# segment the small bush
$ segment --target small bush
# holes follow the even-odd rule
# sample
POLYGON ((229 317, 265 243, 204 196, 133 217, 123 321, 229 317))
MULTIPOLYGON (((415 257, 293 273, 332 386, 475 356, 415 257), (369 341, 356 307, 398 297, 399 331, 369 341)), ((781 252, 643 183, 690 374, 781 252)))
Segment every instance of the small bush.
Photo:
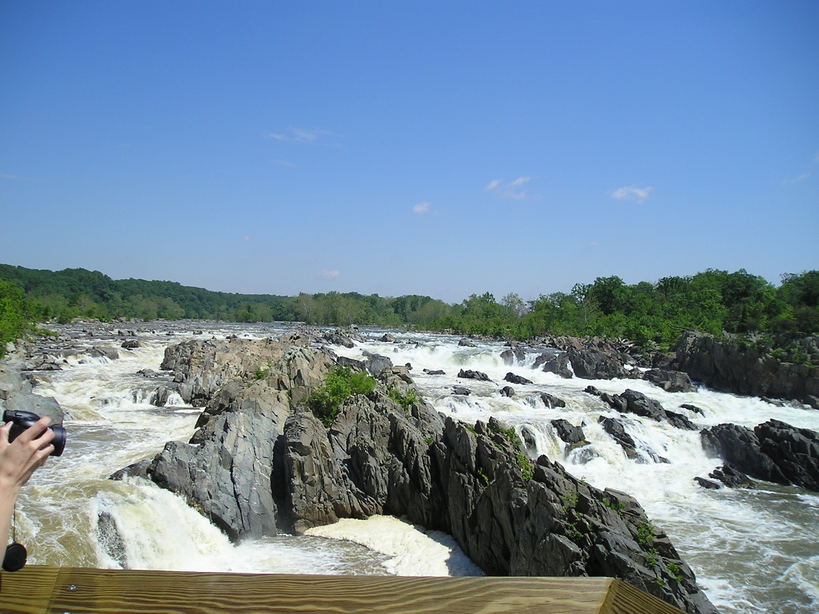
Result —
POLYGON ((371 393, 375 388, 376 380, 365 373, 360 371, 354 371, 345 367, 339 367, 329 372, 323 386, 313 391, 306 402, 311 410, 326 426, 330 426, 336 418, 339 408, 346 399, 354 395, 361 394, 366 395, 371 393))
POLYGON ((388 396, 402 407, 406 411, 408 411, 411 405, 418 403, 420 400, 417 395, 415 390, 411 388, 408 389, 406 394, 401 394, 399 390, 393 387, 388 390, 388 396))

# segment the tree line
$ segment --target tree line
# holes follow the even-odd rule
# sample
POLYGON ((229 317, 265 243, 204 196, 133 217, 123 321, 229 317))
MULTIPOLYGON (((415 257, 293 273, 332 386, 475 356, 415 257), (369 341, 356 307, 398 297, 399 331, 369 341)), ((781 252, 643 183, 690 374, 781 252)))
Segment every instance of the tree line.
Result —
POLYGON ((779 287, 742 269, 732 272, 711 269, 691 276, 665 277, 656 282, 625 283, 619 276, 599 277, 589 284, 577 283, 570 292, 553 292, 526 302, 514 292, 498 300, 490 293, 472 295, 454 305, 427 296, 411 295, 396 297, 333 292, 292 296, 236 294, 211 291, 168 281, 114 280, 100 272, 69 268, 58 272, 0 265, 0 339, 2 345, 30 329, 35 321, 67 322, 77 317, 111 320, 119 318, 160 319, 207 319, 240 322, 297 321, 322 325, 375 325, 524 339, 545 334, 628 338, 641 344, 672 345, 686 328, 713 333, 819 333, 819 270, 783 275, 779 287))

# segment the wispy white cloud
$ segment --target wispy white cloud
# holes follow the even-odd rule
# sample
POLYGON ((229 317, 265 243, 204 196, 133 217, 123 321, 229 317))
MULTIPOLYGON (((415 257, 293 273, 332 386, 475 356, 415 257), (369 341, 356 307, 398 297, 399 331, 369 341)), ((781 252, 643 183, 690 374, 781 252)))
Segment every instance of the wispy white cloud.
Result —
POLYGON ((610 194, 611 198, 618 200, 623 200, 632 201, 642 205, 650 196, 654 188, 651 186, 642 187, 630 186, 625 186, 616 189, 610 194))
POLYGON ((500 187, 502 180, 500 179, 492 179, 494 180, 490 181, 484 189, 486 191, 492 191, 500 187))
POLYGON ((245 235, 243 238, 243 240, 247 242, 252 241, 252 236, 248 235, 245 235))
POLYGON ((412 208, 413 213, 418 215, 422 215, 426 213, 430 210, 431 203, 426 201, 415 204, 412 208))
POLYGON ((272 160, 273 163, 277 165, 286 167, 293 168, 297 166, 295 163, 285 160, 280 160, 276 159, 278 160, 272 160))
POLYGON ((20 179, 24 179, 21 177, 16 175, 3 173, 0 173, 0 178, 5 179, 13 180, 20 179))
POLYGON ((503 179, 493 179, 485 186, 484 191, 493 193, 502 198, 518 200, 522 200, 530 197, 530 194, 521 188, 526 184, 531 181, 532 177, 522 176, 506 183, 503 179))
POLYGON ((267 134, 267 137, 280 142, 292 142, 308 144, 314 144, 324 137, 332 135, 329 131, 318 129, 289 128, 286 132, 272 132, 267 134))
POLYGON ((783 180, 785 184, 793 184, 798 183, 805 180, 809 178, 811 174, 810 172, 803 172, 795 177, 783 180))
POLYGON ((323 279, 330 280, 335 280, 340 276, 341 272, 338 270, 332 269, 334 270, 321 270, 320 275, 323 279))

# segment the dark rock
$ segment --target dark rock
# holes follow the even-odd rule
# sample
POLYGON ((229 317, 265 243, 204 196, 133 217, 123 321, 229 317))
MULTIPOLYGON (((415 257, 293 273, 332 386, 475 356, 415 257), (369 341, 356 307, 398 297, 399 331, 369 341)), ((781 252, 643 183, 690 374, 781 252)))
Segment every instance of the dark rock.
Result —
POLYGON ((808 405, 815 409, 819 409, 819 396, 813 395, 814 394, 809 394, 804 397, 803 402, 808 405))
POLYGON ((685 430, 698 430, 698 427, 691 422, 686 416, 666 409, 665 414, 666 420, 673 426, 685 430))
POLYGON ((700 408, 694 405, 690 404, 683 404, 679 406, 682 408, 690 411, 704 416, 704 411, 700 408))
POLYGON ((500 395, 507 397, 514 397, 515 395, 515 391, 512 387, 508 386, 504 386, 500 391, 500 395))
POLYGON ((596 387, 589 385, 584 390, 584 392, 600 397, 603 394, 596 387))
POLYGON ((111 474, 108 479, 116 481, 120 481, 126 477, 137 477, 148 478, 148 469, 150 468, 152 461, 151 459, 146 459, 130 465, 111 474))
POLYGON ((474 343, 470 340, 465 338, 463 338, 459 340, 458 345, 464 347, 476 347, 474 343))
POLYGON ((434 370, 426 369, 427 368, 423 369, 423 372, 428 375, 445 375, 445 371, 441 370, 434 370))
POLYGON ((397 342, 396 338, 391 335, 391 334, 386 333, 378 340, 385 343, 395 343, 397 342))
POLYGON ((480 381, 491 381, 487 374, 478 371, 472 370, 467 370, 461 369, 458 374, 457 378, 474 379, 480 381))
POLYGON ((141 343, 135 339, 130 339, 123 341, 120 347, 124 349, 135 349, 141 347, 141 343))
POLYGON ((334 345, 339 345, 344 347, 351 348, 355 346, 354 341, 347 335, 337 329, 338 330, 325 331, 321 338, 324 342, 334 345))
POLYGON ((463 396, 467 396, 471 394, 471 390, 468 388, 461 386, 456 386, 458 385, 454 386, 453 387, 453 394, 456 395, 463 396))
POLYGON ((628 458, 633 460, 638 458, 638 454, 636 450, 636 445, 633 439, 628 434, 620 421, 616 419, 601 416, 598 420, 602 425, 603 429, 622 447, 628 458))
POLYGON ((114 560, 124 569, 128 569, 128 563, 126 546, 117 526, 116 522, 111 514, 105 511, 101 511, 98 515, 96 528, 97 540, 109 557, 114 560))
POLYGON ((552 420, 551 423, 560 439, 567 443, 572 444, 580 443, 585 440, 585 436, 583 432, 582 428, 574 426, 564 419, 558 419, 556 420, 552 420))
POLYGON ((542 371, 554 373, 565 379, 569 379, 573 377, 568 356, 566 353, 552 354, 554 353, 545 353, 537 357, 533 366, 534 369, 542 366, 542 371))
POLYGON ((163 385, 154 390, 150 398, 150 403, 157 407, 164 407, 170 397, 171 393, 176 392, 177 388, 173 385, 169 386, 163 385))
POLYGON ((643 374, 644 379, 651 382, 669 392, 691 392, 696 391, 696 387, 692 383, 688 375, 683 372, 658 369, 652 369, 643 374))
POLYGON ((110 360, 116 360, 120 357, 118 351, 114 348, 109 347, 105 346, 98 346, 89 351, 89 356, 94 357, 104 357, 110 360))
POLYGON ((512 365, 516 363, 523 363, 525 360, 525 350, 518 346, 514 346, 511 348, 503 351, 500 356, 506 365, 512 365))
POLYGON ((374 376, 377 376, 387 369, 391 368, 393 364, 390 358, 385 356, 366 352, 364 352, 366 369, 374 376))
POLYGON ((700 477, 695 477, 694 480, 702 487, 708 489, 719 489, 720 485, 714 481, 710 480, 700 477))
POLYGON ((53 424, 62 424, 64 417, 63 412, 58 402, 52 397, 46 397, 29 392, 30 387, 10 391, 6 394, 5 403, 5 409, 8 410, 32 412, 42 417, 48 416, 51 420, 53 424))
POLYGON ((782 484, 792 484, 815 491, 819 490, 819 435, 812 430, 796 428, 778 420, 771 420, 756 426, 753 430, 733 424, 721 424, 701 431, 701 439, 706 452, 721 458, 733 467, 755 478, 782 484))
POLYGON ((544 404, 551 409, 558 408, 566 407, 566 403, 564 400, 549 393, 544 392, 539 395, 544 404))
POLYGON ((676 348, 676 369, 686 372, 694 379, 714 389, 749 396, 763 396, 775 398, 802 400, 810 396, 819 397, 819 374, 816 367, 782 362, 772 356, 763 353, 739 339, 717 339, 710 335, 687 330, 682 336, 676 348))
POLYGON ((709 477, 718 480, 728 487, 737 488, 748 488, 752 489, 757 486, 752 479, 742 472, 728 465, 724 465, 709 473, 709 477))
POLYGON ((593 348, 578 350, 571 348, 567 352, 568 358, 577 377, 588 379, 604 379, 619 378, 625 376, 625 370, 618 356, 593 348))
POLYGON ((504 380, 511 383, 523 385, 532 383, 532 381, 525 378, 517 375, 511 372, 509 372, 505 375, 504 380))
POLYGON ((339 366, 349 368, 355 371, 361 371, 366 370, 366 362, 358 360, 343 356, 336 357, 336 362, 339 366))

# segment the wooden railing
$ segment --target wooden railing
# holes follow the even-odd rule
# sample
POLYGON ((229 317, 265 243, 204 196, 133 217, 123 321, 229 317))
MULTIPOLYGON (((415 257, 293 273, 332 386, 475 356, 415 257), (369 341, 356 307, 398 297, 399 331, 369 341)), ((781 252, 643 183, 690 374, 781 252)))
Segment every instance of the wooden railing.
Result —
POLYGON ((408 613, 485 614, 515 613, 562 614, 682 614, 679 610, 621 581, 609 578, 332 576, 245 574, 92 569, 31 566, 14 573, 3 573, 0 579, 0 612, 30 614, 121 614, 144 613, 158 614, 267 613, 408 613))

